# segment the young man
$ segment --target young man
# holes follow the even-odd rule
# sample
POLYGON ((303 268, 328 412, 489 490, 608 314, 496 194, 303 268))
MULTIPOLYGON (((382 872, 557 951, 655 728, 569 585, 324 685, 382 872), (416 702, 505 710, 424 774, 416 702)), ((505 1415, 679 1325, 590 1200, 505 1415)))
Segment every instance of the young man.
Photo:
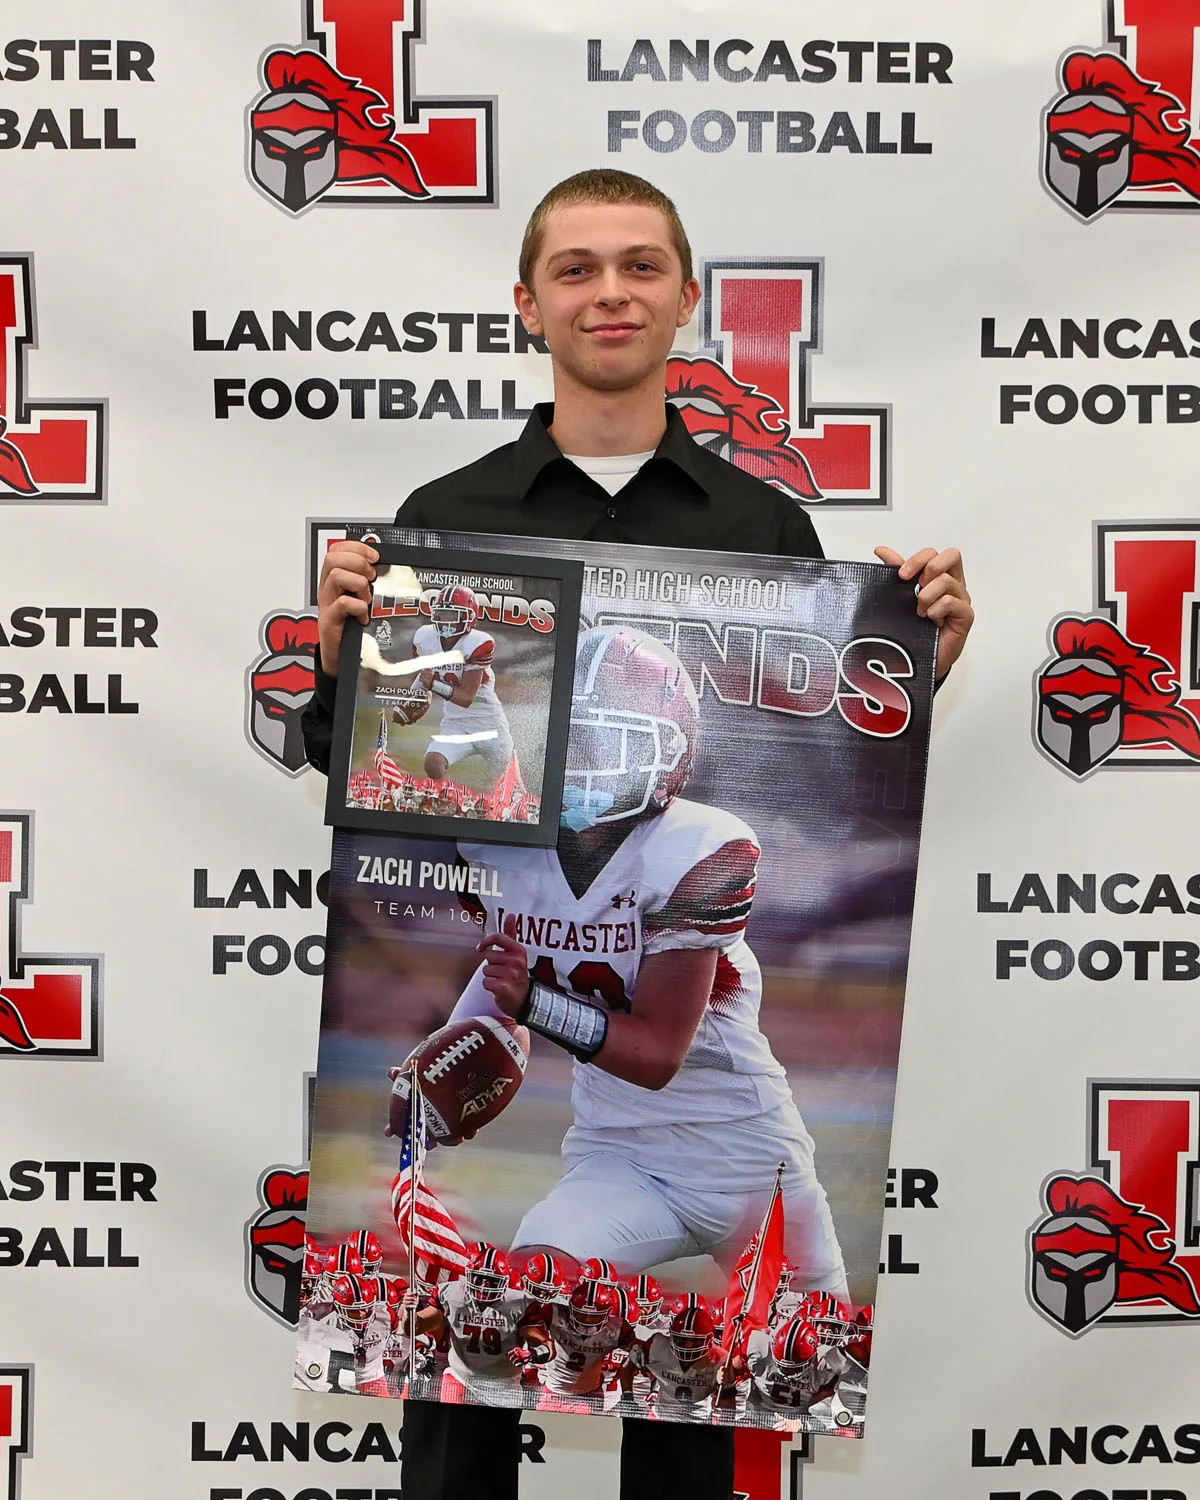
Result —
MULTIPOLYGON (((555 403, 537 408, 518 440, 415 492, 398 512, 396 523, 410 527, 670 546, 819 558, 823 555, 809 516, 782 493, 698 446, 665 401, 666 361, 678 329, 690 322, 700 295, 686 235, 672 202, 650 184, 625 173, 603 170, 580 173, 553 188, 534 212, 525 233, 514 299, 526 328, 548 342, 555 381, 555 403)), ((407 1500, 439 1500, 468 1494, 483 1500, 510 1500, 517 1494, 518 1411, 412 1402, 405 1411, 405 1488, 407 1500)), ((666 1494, 687 1493, 691 1500, 728 1500, 732 1493, 733 1433, 725 1428, 630 1420, 624 1428, 621 1500, 659 1500, 666 1494)), ((320 642, 316 693, 304 717, 307 754, 317 769, 328 769, 336 668, 346 618, 367 621, 377 553, 365 543, 341 543, 326 554, 318 593, 320 642)), ((917 586, 916 608, 940 627, 938 675, 943 677, 962 650, 973 616, 958 551, 926 548, 907 559, 883 546, 875 554, 917 586)))

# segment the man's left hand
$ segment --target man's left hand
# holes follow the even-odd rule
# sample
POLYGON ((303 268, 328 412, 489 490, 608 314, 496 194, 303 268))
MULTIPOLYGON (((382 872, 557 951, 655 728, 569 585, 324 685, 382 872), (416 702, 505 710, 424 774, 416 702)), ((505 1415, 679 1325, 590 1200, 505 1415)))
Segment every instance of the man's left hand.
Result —
POLYGON ((935 622, 939 629, 936 677, 941 681, 961 654, 974 620, 974 613, 965 582, 961 554, 954 548, 938 551, 933 548, 922 549, 907 559, 890 547, 878 546, 874 553, 884 564, 897 568, 901 580, 917 580, 917 613, 935 622))

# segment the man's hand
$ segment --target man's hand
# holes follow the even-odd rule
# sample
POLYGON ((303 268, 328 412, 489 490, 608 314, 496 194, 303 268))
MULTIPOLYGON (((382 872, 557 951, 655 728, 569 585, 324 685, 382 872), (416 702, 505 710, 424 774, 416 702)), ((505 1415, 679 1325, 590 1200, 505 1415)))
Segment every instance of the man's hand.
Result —
POLYGON ((378 551, 364 542, 339 541, 329 548, 323 562, 318 590, 318 613, 321 666, 327 675, 337 676, 341 645, 346 619, 353 618, 366 624, 370 616, 371 585, 376 576, 375 565, 379 559, 378 551))
POLYGON ((490 934, 478 944, 478 951, 487 955, 483 968, 483 987, 491 993, 500 1009, 515 1020, 529 994, 530 980, 527 949, 515 938, 517 918, 511 912, 505 919, 502 932, 490 934))
POLYGON ((939 628, 936 678, 941 681, 961 654, 974 620, 974 613, 965 583, 961 554, 954 548, 939 551, 927 547, 907 559, 890 547, 880 546, 875 549, 875 555, 884 563, 897 569, 902 580, 918 579, 917 613, 933 621, 939 628))

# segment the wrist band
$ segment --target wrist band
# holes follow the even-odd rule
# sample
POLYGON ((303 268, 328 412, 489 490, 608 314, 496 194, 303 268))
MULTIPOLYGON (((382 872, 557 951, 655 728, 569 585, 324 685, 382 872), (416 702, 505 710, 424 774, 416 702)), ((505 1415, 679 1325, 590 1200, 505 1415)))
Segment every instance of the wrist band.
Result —
POLYGON ((441 697, 448 699, 452 697, 454 689, 450 684, 440 680, 435 680, 431 686, 431 692, 441 697))
POLYGON ((532 980, 528 994, 516 1020, 563 1047, 580 1061, 591 1062, 603 1046, 607 1036, 608 1014, 599 1007, 532 980))

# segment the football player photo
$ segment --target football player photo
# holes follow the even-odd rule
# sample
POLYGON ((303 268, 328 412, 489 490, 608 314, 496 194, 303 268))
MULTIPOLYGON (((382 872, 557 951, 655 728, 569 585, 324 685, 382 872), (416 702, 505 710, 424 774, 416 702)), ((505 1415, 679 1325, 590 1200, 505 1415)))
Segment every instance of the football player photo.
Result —
POLYGON ((568 548, 585 561, 553 845, 492 842, 486 823, 465 812, 485 757, 436 736, 468 732, 490 669, 518 761, 526 762, 502 660, 508 644, 443 577, 420 580, 430 616, 389 623, 391 660, 428 664, 447 642, 463 656, 453 671, 470 705, 431 692, 428 711, 401 727, 371 687, 375 734, 406 733, 399 801, 458 799, 449 837, 427 816, 412 833, 335 830, 308 1228, 324 1243, 366 1223, 380 1240, 386 1274, 407 1278, 408 1391, 421 1399, 860 1437, 865 1432, 869 1355, 933 682, 933 632, 884 567, 523 540, 532 549, 568 548))
POLYGON ((330 777, 327 821, 355 826, 403 826, 415 816, 438 819, 442 833, 464 818, 498 827, 501 841, 546 843, 556 837, 571 653, 578 617, 578 565, 555 564, 546 577, 521 572, 527 560, 478 556, 471 567, 446 566, 428 549, 397 548, 381 542, 387 562, 380 562, 368 624, 353 628, 357 646, 343 655, 343 671, 353 679, 335 737, 336 774, 330 777), (495 564, 515 563, 517 568, 504 571, 495 564))

